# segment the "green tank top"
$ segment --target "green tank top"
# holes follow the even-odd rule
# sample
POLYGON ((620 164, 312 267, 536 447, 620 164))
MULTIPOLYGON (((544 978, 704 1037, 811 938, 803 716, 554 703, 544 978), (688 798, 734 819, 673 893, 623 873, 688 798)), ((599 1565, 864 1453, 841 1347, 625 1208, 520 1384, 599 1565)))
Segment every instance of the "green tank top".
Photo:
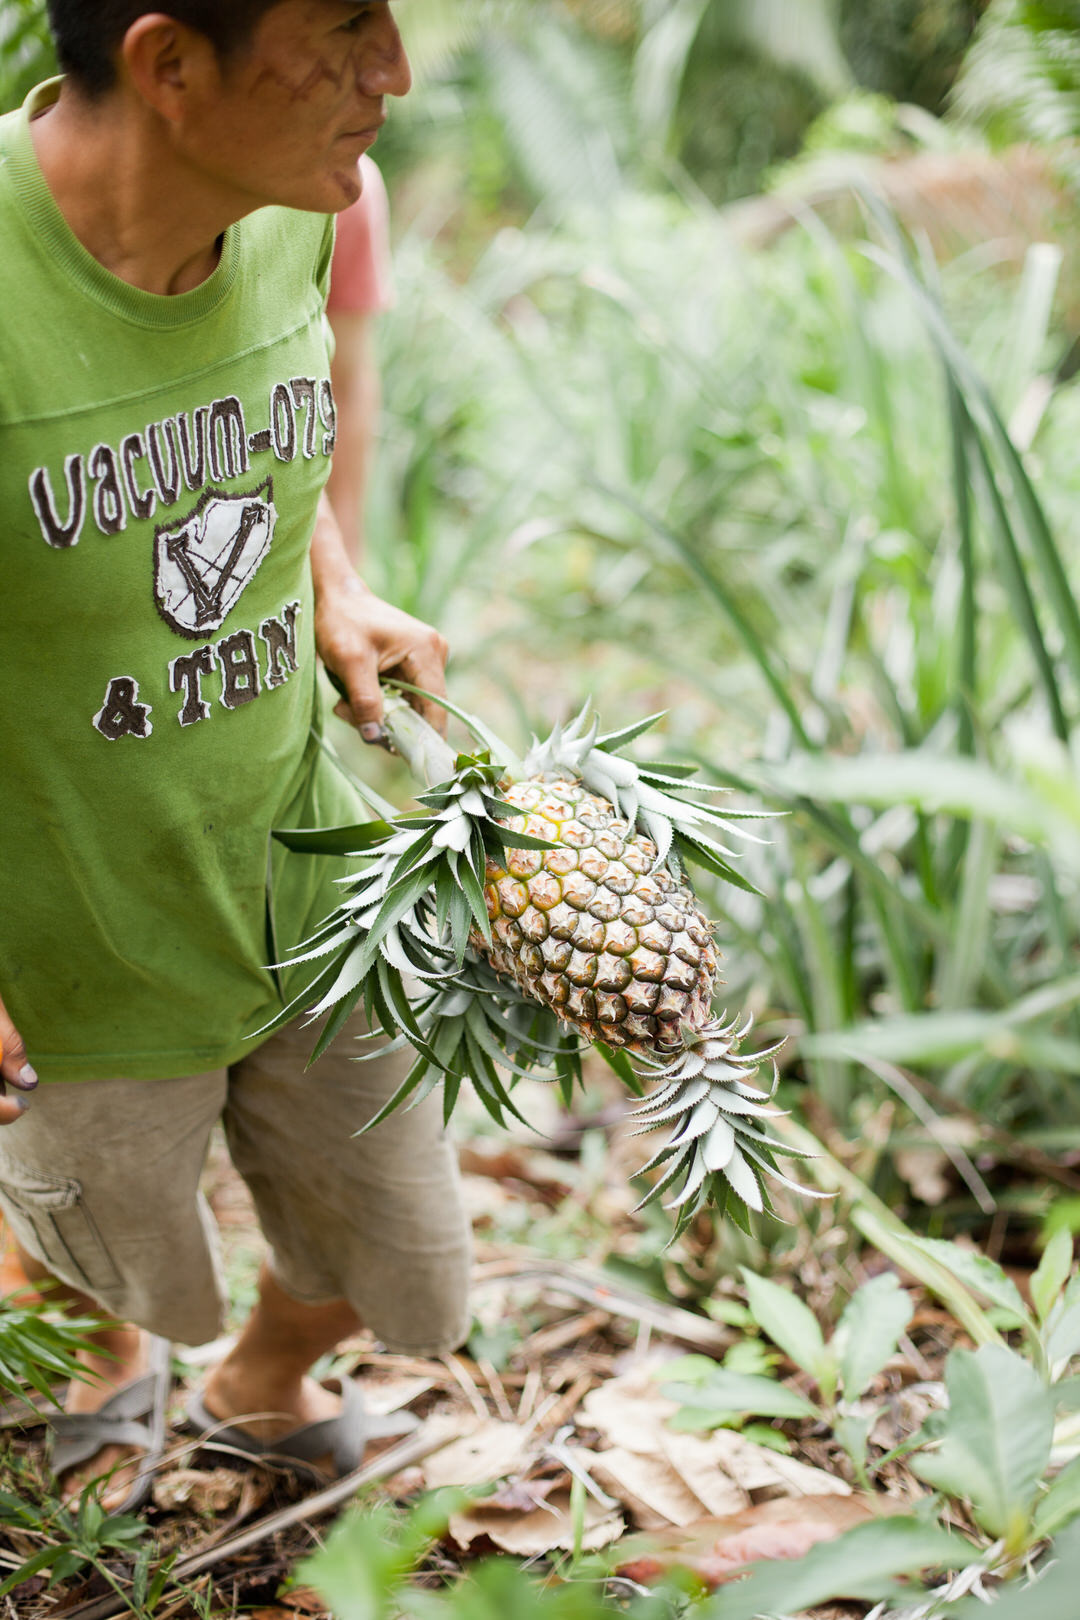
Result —
POLYGON ((114 277, 83 248, 62 218, 35 162, 29 119, 60 93, 53 80, 0 122, 0 752, 0 989, 43 1081, 165 1077, 205 1071, 239 1059, 304 979, 270 967, 331 906, 342 863, 289 855, 270 840, 271 829, 361 818, 357 797, 321 747, 308 547, 336 433, 323 306, 334 238, 330 219, 268 207, 226 231, 217 270, 197 289, 172 298, 145 293, 114 277))

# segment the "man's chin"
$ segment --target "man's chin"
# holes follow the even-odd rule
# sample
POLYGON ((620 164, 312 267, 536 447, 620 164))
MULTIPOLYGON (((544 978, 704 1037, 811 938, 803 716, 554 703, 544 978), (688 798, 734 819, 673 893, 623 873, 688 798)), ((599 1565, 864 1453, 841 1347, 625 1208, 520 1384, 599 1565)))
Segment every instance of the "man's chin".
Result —
POLYGON ((331 173, 311 182, 290 187, 275 200, 279 205, 305 211, 329 214, 341 212, 358 200, 362 189, 362 181, 358 167, 338 167, 331 173))

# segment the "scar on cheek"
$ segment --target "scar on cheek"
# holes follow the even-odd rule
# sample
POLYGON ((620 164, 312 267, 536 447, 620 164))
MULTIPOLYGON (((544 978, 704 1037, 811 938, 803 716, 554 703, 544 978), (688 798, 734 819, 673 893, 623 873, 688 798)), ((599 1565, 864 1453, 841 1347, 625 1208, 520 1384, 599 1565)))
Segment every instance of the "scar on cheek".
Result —
POLYGON ((304 101, 310 98, 321 84, 328 83, 339 90, 345 81, 348 70, 335 71, 326 60, 320 57, 314 63, 305 76, 299 80, 293 80, 277 69, 267 66, 256 77, 253 89, 259 89, 269 83, 284 91, 292 102, 304 101))

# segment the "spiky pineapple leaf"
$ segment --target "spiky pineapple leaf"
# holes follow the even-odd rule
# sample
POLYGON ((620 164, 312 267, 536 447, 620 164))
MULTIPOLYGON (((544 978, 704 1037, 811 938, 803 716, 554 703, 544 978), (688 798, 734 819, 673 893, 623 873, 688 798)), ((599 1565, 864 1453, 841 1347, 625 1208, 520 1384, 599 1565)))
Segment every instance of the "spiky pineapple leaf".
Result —
POLYGON ((700 866, 745 892, 760 897, 760 892, 752 882, 740 874, 725 861, 705 842, 682 832, 675 832, 673 845, 680 859, 689 864, 700 866))
POLYGON ((326 829, 274 829, 272 835, 276 841, 295 852, 334 855, 351 855, 366 850, 393 835, 395 829, 387 820, 373 819, 367 822, 351 826, 326 829))
POLYGON ((597 736, 594 746, 608 753, 617 753, 631 742, 665 718, 668 710, 656 712, 646 718, 615 731, 597 736))
POLYGON ((460 967, 467 950, 471 928, 472 914, 467 896, 462 886, 455 878, 450 900, 450 921, 451 935, 456 961, 460 967))
POLYGON ((306 1068, 310 1068, 325 1052, 342 1029, 358 1003, 364 991, 364 983, 362 979, 341 998, 333 1008, 308 1060, 306 1068))
MULTIPOLYGON (((550 851, 560 847, 550 841, 507 828, 502 822, 483 828, 483 835, 487 849, 498 861, 501 851, 507 848, 514 848, 550 851)), ((513 813, 520 814, 520 810, 513 813)))
POLYGON ((463 894, 474 922, 489 947, 492 942, 491 928, 482 887, 468 859, 463 857, 458 864, 458 877, 463 894))

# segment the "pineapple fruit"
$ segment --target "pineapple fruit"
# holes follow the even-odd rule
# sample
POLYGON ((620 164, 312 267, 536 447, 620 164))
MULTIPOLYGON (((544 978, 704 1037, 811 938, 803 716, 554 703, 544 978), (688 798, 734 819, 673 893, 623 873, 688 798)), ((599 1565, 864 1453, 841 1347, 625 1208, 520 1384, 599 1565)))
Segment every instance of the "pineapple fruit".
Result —
POLYGON ((690 888, 658 862, 657 846, 617 814, 611 803, 571 780, 517 782, 504 789, 501 797, 523 813, 499 824, 556 845, 553 850, 508 849, 505 866, 488 857, 484 894, 493 937, 489 948, 474 934, 473 943, 497 970, 589 1040, 637 1054, 663 1059, 684 1049, 683 1025, 700 1030, 709 1020, 718 963, 710 926, 690 888))

